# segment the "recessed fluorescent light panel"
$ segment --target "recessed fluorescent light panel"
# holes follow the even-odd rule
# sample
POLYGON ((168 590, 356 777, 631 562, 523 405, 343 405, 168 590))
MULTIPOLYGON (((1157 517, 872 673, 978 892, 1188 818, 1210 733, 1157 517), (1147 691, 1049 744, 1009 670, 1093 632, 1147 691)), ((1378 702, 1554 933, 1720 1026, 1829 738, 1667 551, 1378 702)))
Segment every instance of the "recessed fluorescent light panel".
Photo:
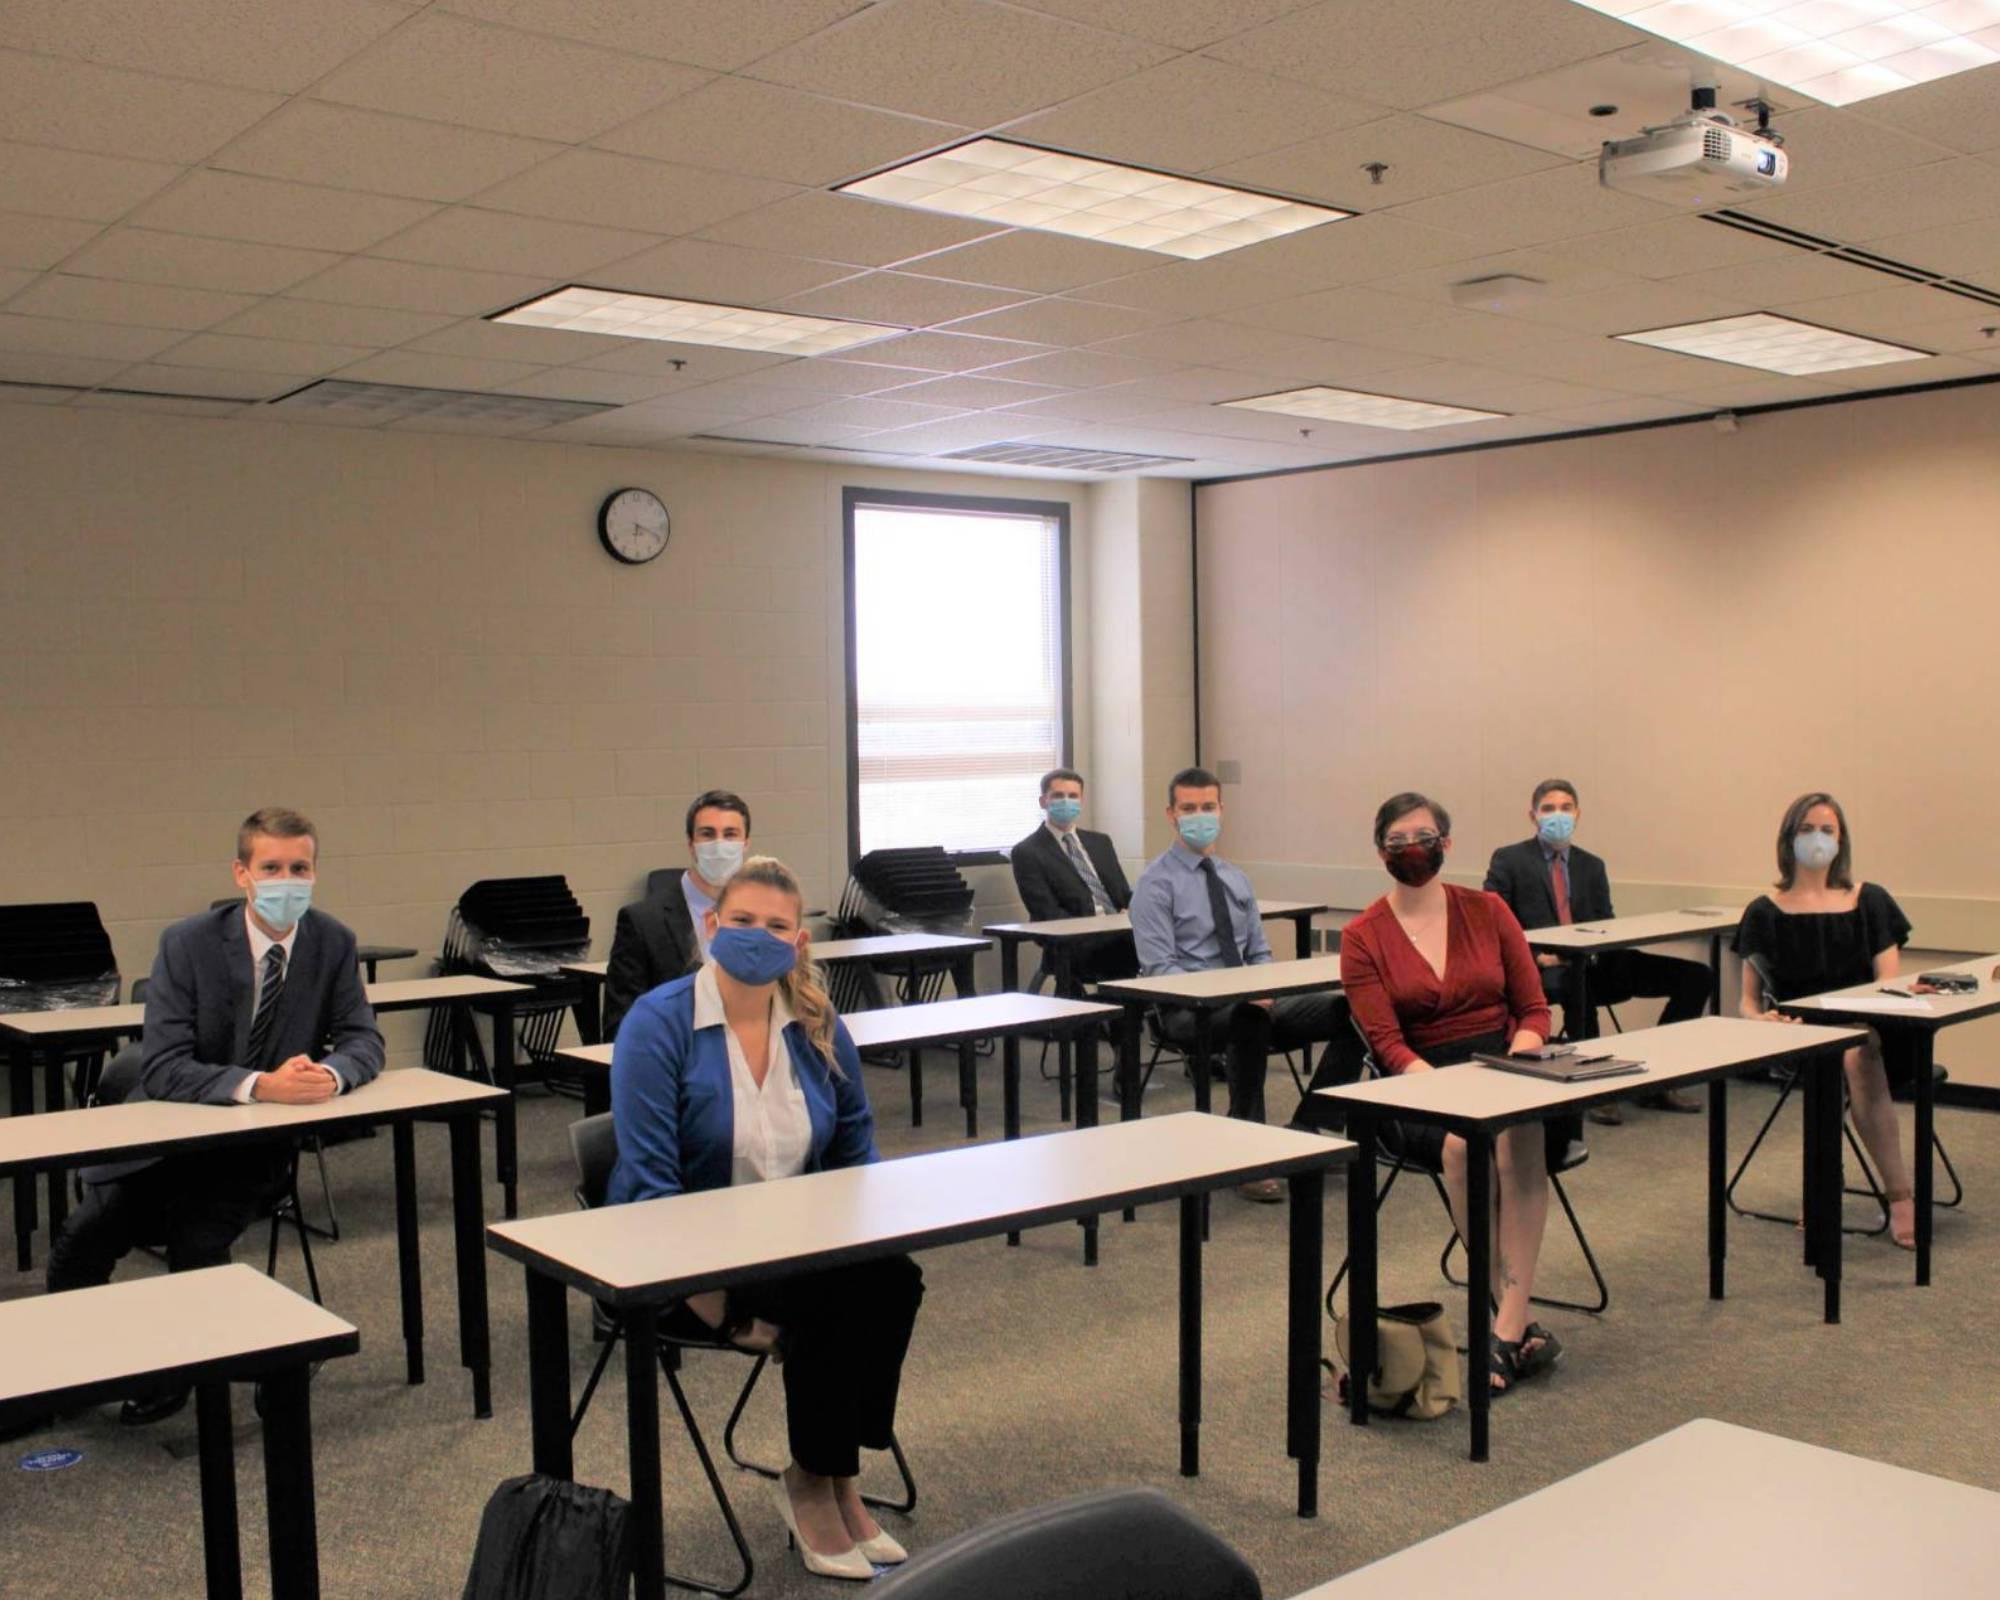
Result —
POLYGON ((322 412, 365 425, 418 417, 551 425, 615 409, 613 405, 486 392, 461 391, 338 380, 320 380, 269 402, 273 407, 322 412))
POLYGON ((1831 105, 1841 106, 2000 61, 2000 4, 1993 0, 1672 0, 1576 0, 1580 4, 1831 105))
POLYGON ((1620 340, 1785 375, 1800 376, 1929 358, 1931 352, 1867 338, 1766 313, 1760 313, 1619 335, 1620 340))
POLYGON ((838 192, 991 222, 1047 231, 1191 259, 1202 259, 1349 217, 1352 213, 991 138, 982 138, 845 185, 838 192))
POLYGON ((489 320, 509 324, 745 350, 796 357, 825 355, 909 331, 903 327, 832 319, 574 286, 568 286, 499 314, 489 320))
POLYGON ((1309 418, 1361 426, 1411 431, 1503 417, 1509 414, 1451 406, 1322 386, 1318 386, 1222 403, 1225 407, 1309 418))

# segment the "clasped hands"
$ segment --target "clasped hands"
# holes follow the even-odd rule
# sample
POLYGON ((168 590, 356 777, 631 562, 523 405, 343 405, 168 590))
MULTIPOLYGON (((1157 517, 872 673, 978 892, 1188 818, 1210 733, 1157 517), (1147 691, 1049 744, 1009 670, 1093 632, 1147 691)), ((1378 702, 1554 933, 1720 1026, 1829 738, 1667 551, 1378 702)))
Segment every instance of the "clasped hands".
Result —
POLYGON ((335 1097, 338 1092, 338 1081, 333 1070, 299 1053, 273 1069, 258 1074, 252 1081, 252 1097, 257 1100, 275 1103, 301 1105, 322 1103, 335 1097))

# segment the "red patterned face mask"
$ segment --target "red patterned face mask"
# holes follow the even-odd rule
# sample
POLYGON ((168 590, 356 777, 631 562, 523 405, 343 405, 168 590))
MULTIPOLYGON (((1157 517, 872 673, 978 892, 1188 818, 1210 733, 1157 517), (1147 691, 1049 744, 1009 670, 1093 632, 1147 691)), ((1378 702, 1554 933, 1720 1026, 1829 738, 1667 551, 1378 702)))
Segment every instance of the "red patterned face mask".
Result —
POLYGON ((1385 865, 1391 876, 1404 885, 1415 888, 1428 884, 1441 870, 1445 853, 1442 839, 1427 844, 1411 843, 1398 850, 1384 854, 1385 865))

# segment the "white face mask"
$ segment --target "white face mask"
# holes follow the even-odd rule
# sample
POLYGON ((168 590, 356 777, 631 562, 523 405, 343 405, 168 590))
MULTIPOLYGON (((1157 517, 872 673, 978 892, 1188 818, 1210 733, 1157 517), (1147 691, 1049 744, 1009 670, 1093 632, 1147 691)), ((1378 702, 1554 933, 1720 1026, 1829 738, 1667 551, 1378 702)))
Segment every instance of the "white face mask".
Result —
POLYGON ((742 840, 720 839, 697 841, 693 847, 699 875, 709 885, 720 888, 741 868, 745 853, 745 846, 742 840))

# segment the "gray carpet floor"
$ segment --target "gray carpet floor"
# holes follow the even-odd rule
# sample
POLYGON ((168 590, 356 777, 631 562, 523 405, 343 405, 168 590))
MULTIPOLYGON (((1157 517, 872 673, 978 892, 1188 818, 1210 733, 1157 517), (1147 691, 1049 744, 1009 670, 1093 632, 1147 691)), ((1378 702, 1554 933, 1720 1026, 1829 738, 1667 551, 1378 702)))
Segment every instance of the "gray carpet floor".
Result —
MULTIPOLYGON (((1202 1476, 1177 1476, 1174 1208, 1154 1207, 1129 1226, 1106 1221, 1102 1266, 1085 1271, 1074 1225, 928 1253, 928 1294, 906 1376, 900 1433, 919 1477, 919 1510, 885 1522, 918 1549, 1001 1513, 1105 1485, 1159 1485, 1242 1550, 1273 1597, 1286 1597, 1496 1507, 1699 1415, 1716 1417, 1999 1490, 1998 1392, 2000 1118, 1946 1109, 1938 1128, 1973 1190, 1965 1210, 1940 1213, 1935 1287, 1914 1289, 1910 1257, 1881 1240, 1850 1240, 1845 1325, 1827 1328, 1790 1227, 1734 1222, 1729 1300, 1706 1299, 1703 1118, 1634 1111, 1623 1128, 1591 1130, 1593 1158, 1571 1187, 1614 1290, 1608 1315, 1545 1314, 1570 1347, 1560 1371, 1495 1406, 1493 1462, 1469 1464, 1465 1418, 1352 1428, 1327 1405, 1321 1517, 1298 1521, 1283 1443, 1284 1210, 1218 1197, 1206 1263, 1206 1357, 1202 1476)), ((460 1593, 484 1499, 500 1479, 528 1470, 524 1317, 519 1272, 492 1257, 496 1416, 476 1423, 456 1351, 445 1137, 427 1128, 419 1136, 431 1382, 404 1386, 387 1138, 341 1146, 329 1154, 345 1237, 317 1251, 328 1303, 362 1329, 361 1353, 326 1366, 313 1387, 321 1563, 328 1596, 426 1600, 460 1593)), ((0 1453, 0 1592, 14 1600, 66 1595, 195 1596, 203 1589, 192 1412, 149 1430, 121 1430, 107 1407, 0 1453), (55 1444, 83 1451, 79 1466, 46 1475, 15 1470, 22 1452, 55 1444)), ((1425 1185, 1402 1183, 1384 1215, 1384 1298, 1445 1298, 1461 1327, 1463 1299, 1437 1277, 1444 1219, 1425 1185)), ((695 1572, 721 1572, 729 1552, 672 1412, 664 1426, 670 1558, 695 1572)), ((522 1106, 523 1214, 569 1208, 568 1100, 532 1097, 522 1106)), ((956 1143, 953 1068, 938 1056, 926 1083, 931 1125, 913 1132, 899 1076, 869 1069, 886 1157, 956 1143)), ((758 1562, 755 1596, 827 1594, 792 1558, 760 1484, 740 1477, 735 1497, 758 1562)), ((623 1392, 616 1361, 577 1441, 578 1477, 624 1491, 623 1392)), ((267 1594, 257 1427, 239 1390, 239 1466, 249 1593, 267 1594)), ((733 1356, 693 1359, 686 1385, 714 1440, 745 1369, 733 1356)), ((1798 1170, 1794 1106, 1746 1183, 1770 1210, 1784 1206, 1798 1170)), ((1553 1218, 1542 1283, 1559 1293, 1587 1286, 1560 1217, 1553 1218)), ((782 1448, 781 1394, 773 1382, 753 1402, 747 1443, 770 1458, 782 1448)), ((1733 1095, 1735 1146, 1742 1148, 1773 1091, 1746 1086, 1733 1095)), ((1029 1076, 1028 1132, 1055 1127, 1056 1092, 1029 1076)), ((583 1306, 572 1297, 577 1387, 594 1355, 583 1306)), ((1328 1198, 1328 1271, 1337 1266, 1344 1232, 1338 1183, 1328 1198)), ((1153 1114, 1192 1103, 1178 1074, 1147 1097, 1153 1114)), ((0 1270, 0 1298, 40 1292, 39 1277, 0 1270)), ((288 1238, 279 1275, 302 1288, 298 1251, 288 1238)), ((998 1132, 997 1069, 988 1067, 989 1131, 998 1132)), ((262 1228, 238 1254, 262 1262, 262 1228)), ((1290 1105, 1275 1061, 1272 1103, 1290 1105)))

